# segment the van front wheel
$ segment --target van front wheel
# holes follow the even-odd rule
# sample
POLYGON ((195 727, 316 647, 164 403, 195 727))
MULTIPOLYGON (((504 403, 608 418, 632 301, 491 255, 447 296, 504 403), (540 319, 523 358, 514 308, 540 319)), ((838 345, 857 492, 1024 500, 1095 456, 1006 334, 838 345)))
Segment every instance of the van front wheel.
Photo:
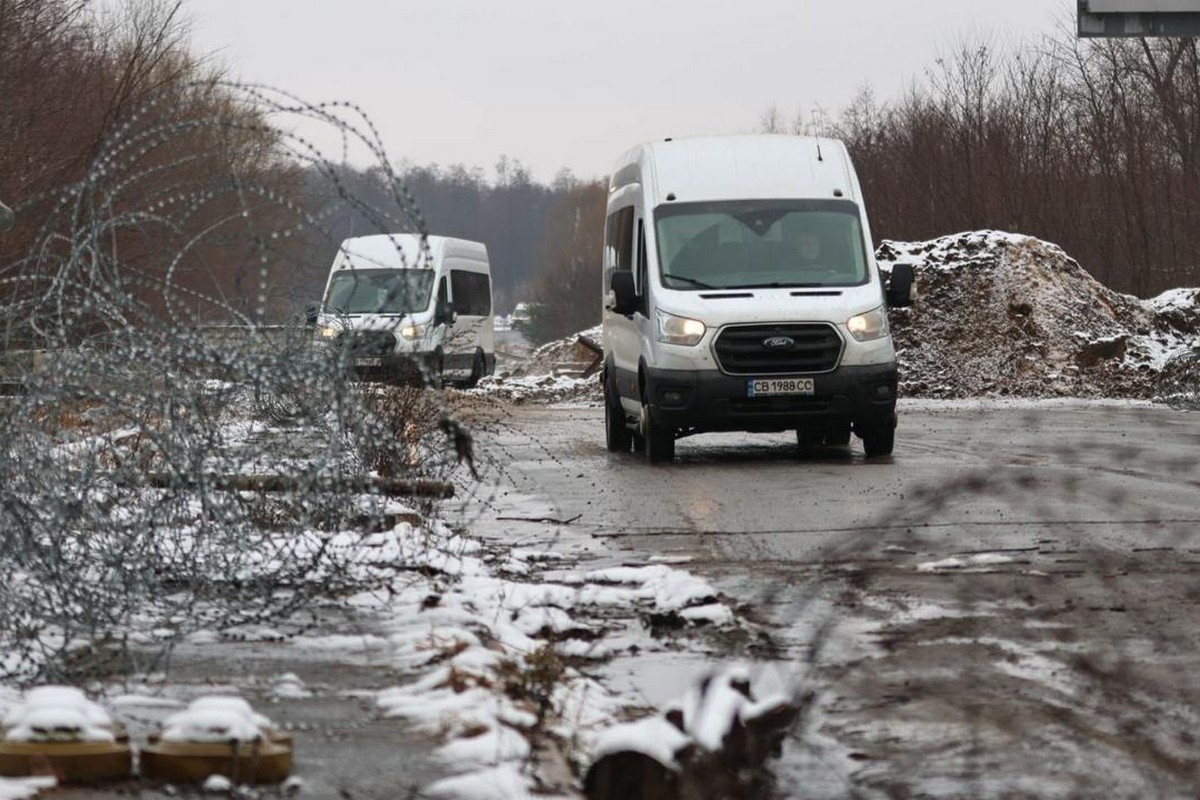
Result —
POLYGON ((642 435, 646 459, 650 463, 670 462, 675 458, 675 438, 673 429, 662 427, 655 419, 650 407, 643 403, 642 410, 642 435))
POLYGON ((860 434, 863 442, 865 454, 868 458, 886 457, 892 454, 894 446, 894 428, 890 426, 881 426, 864 429, 860 434))
POLYGON ((474 388, 485 375, 487 370, 486 358, 482 350, 477 350, 473 359, 471 372, 465 384, 465 388, 474 388))
POLYGON ((427 371, 424 377, 428 387, 437 390, 444 388, 444 358, 442 352, 438 349, 432 361, 427 367, 427 371))
POLYGON ((606 379, 604 383, 604 396, 606 447, 609 452, 628 453, 633 442, 633 435, 626 425, 624 412, 620 405, 619 398, 615 397, 610 387, 610 381, 606 379))

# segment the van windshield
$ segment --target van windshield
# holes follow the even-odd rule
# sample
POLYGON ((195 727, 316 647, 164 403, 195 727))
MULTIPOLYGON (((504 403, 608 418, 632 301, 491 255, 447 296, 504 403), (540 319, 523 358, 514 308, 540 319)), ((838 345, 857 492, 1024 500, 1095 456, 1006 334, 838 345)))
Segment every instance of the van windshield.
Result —
POLYGON ((429 304, 434 275, 434 271, 426 269, 377 270, 363 269, 347 269, 335 273, 330 283, 324 304, 325 312, 336 314, 405 314, 425 310, 429 304))
POLYGON ((670 204, 658 207, 655 212, 658 253, 663 284, 666 288, 687 290, 748 288, 849 286, 865 284, 869 275, 858 206, 851 201, 803 200, 754 200, 670 204))

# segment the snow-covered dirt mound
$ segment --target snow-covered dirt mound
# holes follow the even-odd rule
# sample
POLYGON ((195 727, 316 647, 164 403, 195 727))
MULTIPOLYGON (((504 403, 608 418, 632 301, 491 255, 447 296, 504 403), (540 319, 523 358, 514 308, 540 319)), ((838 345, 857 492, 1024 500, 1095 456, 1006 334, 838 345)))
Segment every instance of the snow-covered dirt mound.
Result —
POLYGON ((1200 289, 1175 289, 1147 302, 1105 288, 1057 246, 1028 236, 989 231, 957 234, 926 242, 882 242, 876 257, 885 273, 896 263, 912 263, 916 275, 912 308, 893 310, 891 319, 899 355, 903 396, 958 397, 997 395, 1032 397, 1059 396, 1151 398, 1155 395, 1160 371, 1174 355, 1189 349, 1200 338, 1200 289))
POLYGON ((533 401, 544 402, 557 402, 598 398, 603 394, 599 378, 599 354, 584 342, 599 346, 602 339, 601 328, 597 326, 546 344, 533 351, 529 358, 515 368, 498 371, 496 375, 481 380, 477 391, 515 402, 533 401))

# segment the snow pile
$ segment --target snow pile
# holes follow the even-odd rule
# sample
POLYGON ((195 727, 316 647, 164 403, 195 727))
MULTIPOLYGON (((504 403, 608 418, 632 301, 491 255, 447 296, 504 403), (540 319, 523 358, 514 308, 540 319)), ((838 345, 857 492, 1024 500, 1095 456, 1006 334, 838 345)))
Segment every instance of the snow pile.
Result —
POLYGON ((40 777, 22 778, 16 779, 0 777, 0 800, 28 800, 37 796, 41 790, 56 787, 56 779, 51 776, 39 776, 40 777))
POLYGON ((1146 302, 1105 288, 1057 246, 1031 237, 992 231, 978 231, 913 243, 884 241, 876 253, 881 269, 888 272, 895 263, 913 264, 915 276, 913 307, 892 311, 892 327, 900 359, 902 395, 935 397, 1008 396, 1036 397, 1057 396, 1150 398, 1154 396, 1159 373, 1173 356, 1195 344, 1200 333, 1200 289, 1177 289, 1146 302))
POLYGON ((44 686, 29 690, 20 701, 8 709, 3 718, 4 739, 13 742, 114 742, 113 721, 107 710, 90 700, 77 688, 65 686, 44 686))
POLYGON ((521 370, 522 374, 543 374, 552 373, 556 367, 564 363, 581 362, 590 362, 597 356, 592 350, 579 342, 582 338, 599 346, 602 342, 602 327, 598 325, 559 340, 542 345, 534 350, 528 361, 521 370))
POLYGON ((514 375, 502 373, 482 379, 473 391, 517 403, 530 401, 543 402, 558 402, 599 397, 602 389, 598 376, 594 375, 586 378, 580 378, 567 375, 539 374, 514 375))
POLYGON ((253 711, 247 701, 240 697, 230 696, 203 696, 192 701, 186 709, 171 715, 164 722, 162 737, 163 742, 217 743, 233 741, 246 742, 258 741, 264 738, 271 727, 270 719, 253 711))
POLYGON ((598 369, 585 377, 580 377, 582 372, 593 366, 599 354, 579 342, 583 339, 598 345, 602 342, 601 328, 596 326, 560 340, 548 343, 538 348, 516 368, 482 379, 474 391, 518 403, 527 401, 554 402, 598 398, 602 392, 598 369))
POLYGON ((802 705, 781 694, 758 702, 752 692, 749 672, 737 666, 704 678, 688 691, 682 702, 660 716, 615 726, 596 736, 592 744, 594 759, 585 779, 585 788, 590 797, 616 796, 614 788, 642 796, 673 796, 738 797, 763 796, 771 783, 764 764, 779 754, 783 738, 800 716, 802 705))

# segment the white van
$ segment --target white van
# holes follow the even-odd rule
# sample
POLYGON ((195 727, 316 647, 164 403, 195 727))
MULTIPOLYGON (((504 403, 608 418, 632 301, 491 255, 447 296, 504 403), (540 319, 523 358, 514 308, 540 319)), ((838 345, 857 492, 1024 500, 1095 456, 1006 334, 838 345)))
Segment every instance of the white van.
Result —
POLYGON ((482 243, 453 238, 410 234, 381 234, 343 240, 331 267, 317 322, 317 339, 334 346, 344 366, 360 377, 387 379, 416 379, 440 387, 445 379, 469 386, 494 371, 495 363, 491 283, 487 249, 482 243))
POLYGON ((908 305, 912 267, 896 266, 886 294, 876 265, 859 183, 845 147, 837 140, 779 135, 746 135, 669 140, 637 146, 619 158, 611 176, 605 229, 603 303, 604 384, 607 448, 617 453, 637 444, 651 462, 673 459, 677 438, 707 431, 796 431, 800 446, 847 445, 853 430, 871 458, 893 451, 897 378, 895 351, 888 327, 887 305, 908 305))

